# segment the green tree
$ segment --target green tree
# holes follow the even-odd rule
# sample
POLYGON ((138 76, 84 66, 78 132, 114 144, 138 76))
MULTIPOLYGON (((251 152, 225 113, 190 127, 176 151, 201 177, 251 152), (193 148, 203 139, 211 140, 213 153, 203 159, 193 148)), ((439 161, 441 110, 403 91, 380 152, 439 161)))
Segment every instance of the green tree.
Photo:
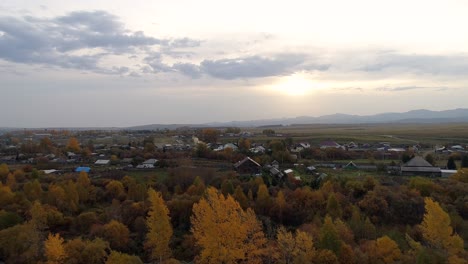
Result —
POLYGON ((452 156, 450 156, 447 163, 447 169, 452 170, 456 170, 457 168, 454 157, 452 156))
POLYGON ((339 255, 339 252, 341 247, 341 243, 342 243, 340 239, 337 231, 331 217, 327 215, 325 218, 324 223, 320 231, 320 245, 322 249, 326 249, 330 250, 336 254, 337 255, 339 255))
POLYGON ((461 168, 468 168, 468 155, 463 155, 461 162, 461 168))
POLYGON ((326 210, 328 215, 329 214, 334 219, 343 217, 342 216, 342 210, 340 205, 334 193, 331 193, 328 198, 327 203, 326 210))

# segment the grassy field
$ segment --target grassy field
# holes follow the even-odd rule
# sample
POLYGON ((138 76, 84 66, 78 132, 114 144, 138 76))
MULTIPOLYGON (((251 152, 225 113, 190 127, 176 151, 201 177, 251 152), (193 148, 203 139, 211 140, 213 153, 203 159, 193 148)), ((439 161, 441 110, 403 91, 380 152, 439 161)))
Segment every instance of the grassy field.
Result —
MULTIPOLYGON (((457 144, 468 144, 468 122, 461 124, 376 124, 354 125, 296 125, 272 128, 276 132, 292 138, 297 142, 303 141, 307 141, 313 144, 324 140, 331 139, 341 143, 353 141, 357 143, 387 142, 395 144, 407 144, 422 143, 434 145, 457 144)), ((263 135, 255 138, 256 141, 265 141, 273 139, 278 137, 268 137, 263 135)), ((261 133, 264 128, 254 128, 247 130, 256 133, 261 133)))

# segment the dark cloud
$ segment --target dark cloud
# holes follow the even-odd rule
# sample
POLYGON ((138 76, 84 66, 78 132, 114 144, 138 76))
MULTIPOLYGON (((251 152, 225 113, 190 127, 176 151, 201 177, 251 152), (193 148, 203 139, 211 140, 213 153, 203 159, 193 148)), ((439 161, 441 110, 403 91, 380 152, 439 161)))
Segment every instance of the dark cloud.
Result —
POLYGON ((68 68, 85 69, 97 72, 122 74, 122 68, 101 69, 98 65, 100 60, 105 56, 111 54, 121 54, 132 53, 138 49, 147 52, 153 45, 164 46, 174 48, 193 47, 199 45, 197 41, 186 38, 170 40, 159 39, 148 36, 140 31, 130 31, 126 29, 124 24, 115 16, 105 11, 79 11, 70 13, 64 16, 48 19, 26 16, 21 18, 9 17, 0 17, 0 58, 11 62, 31 64, 40 64, 68 68), (99 47, 99 53, 90 53, 86 54, 85 49, 94 49, 99 47))
POLYGON ((361 70, 372 72, 382 71, 391 72, 408 72, 420 74, 445 75, 465 75, 468 71, 468 54, 448 55, 402 54, 387 52, 383 52, 377 56, 376 60, 365 67, 361 68, 361 70))
POLYGON ((413 86, 402 86, 400 87, 385 87, 377 88, 378 91, 395 92, 400 92, 414 90, 432 90, 443 91, 448 89, 445 87, 431 87, 413 86))
POLYGON ((227 80, 247 78, 256 78, 285 75, 298 71, 305 70, 318 70, 322 71, 328 69, 328 66, 324 65, 316 65, 305 62, 309 59, 306 55, 300 54, 282 54, 271 57, 254 56, 230 59, 208 60, 202 61, 199 65, 193 64, 175 64, 173 68, 182 73, 197 79, 203 73, 215 78, 227 80))
POLYGON ((198 65, 187 63, 175 63, 172 68, 177 71, 183 74, 191 77, 197 79, 195 78, 200 78, 202 74, 200 67, 198 65))

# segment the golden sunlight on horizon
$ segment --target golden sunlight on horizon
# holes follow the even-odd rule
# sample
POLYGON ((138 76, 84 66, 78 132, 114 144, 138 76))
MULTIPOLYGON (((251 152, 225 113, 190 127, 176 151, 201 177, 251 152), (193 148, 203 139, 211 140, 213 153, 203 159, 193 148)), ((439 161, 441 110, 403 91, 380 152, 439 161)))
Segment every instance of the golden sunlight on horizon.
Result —
POLYGON ((279 81, 267 87, 275 92, 279 92, 282 94, 290 96, 302 96, 310 93, 314 89, 317 87, 317 83, 311 80, 306 73, 298 72, 291 75, 279 78, 279 81))

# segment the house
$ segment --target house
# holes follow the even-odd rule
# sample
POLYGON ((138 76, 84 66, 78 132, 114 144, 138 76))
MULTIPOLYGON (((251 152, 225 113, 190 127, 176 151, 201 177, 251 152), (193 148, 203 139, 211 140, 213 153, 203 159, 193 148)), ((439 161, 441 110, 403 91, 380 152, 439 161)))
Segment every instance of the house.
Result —
POLYGON ((147 159, 149 160, 145 160, 142 164, 143 165, 153 165, 154 168, 155 162, 156 164, 158 160, 156 159, 147 159))
POLYGON ((141 165, 137 165, 136 168, 139 169, 153 169, 155 168, 154 164, 139 164, 141 165))
POLYGON ((131 158, 123 158, 121 161, 121 163, 126 164, 132 163, 133 159, 131 158))
POLYGON ((237 151, 238 150, 238 146, 232 143, 228 143, 224 145, 223 148, 224 149, 230 148, 234 151, 237 151))
POLYGON ((281 178, 285 175, 277 168, 272 167, 270 170, 270 174, 273 176, 278 176, 276 177, 281 178))
POLYGON ((324 141, 319 144, 319 146, 321 149, 332 148, 343 148, 343 147, 334 141, 330 140, 326 141, 324 141))
POLYGON ((77 167, 75 170, 75 172, 80 172, 85 171, 83 172, 89 173, 91 169, 90 167, 77 167))
POLYGON ((258 146, 251 148, 250 151, 251 152, 255 154, 260 154, 258 153, 262 154, 265 153, 266 150, 265 147, 261 146, 258 146))
POLYGON ((401 175, 417 175, 434 177, 437 176, 441 176, 441 170, 439 167, 435 167, 433 166, 428 162, 426 160, 419 156, 415 156, 415 157, 406 163, 402 165, 400 171, 401 175))
POLYGON ((110 164, 110 160, 100 159, 99 159, 93 164, 98 165, 108 165, 110 164))
POLYGON ((261 165, 249 157, 247 157, 242 160, 234 164, 234 169, 240 173, 247 174, 257 174, 261 172, 261 165))
POLYGON ((289 176, 292 176, 294 173, 295 172, 291 169, 288 169, 284 170, 284 173, 289 176))
POLYGON ((275 160, 272 162, 271 161, 271 166, 277 168, 279 168, 279 162, 275 160))
POLYGON ((308 166, 306 169, 306 171, 311 173, 316 171, 316 167, 312 166, 308 166))
POLYGON ((351 160, 348 164, 343 167, 343 169, 354 170, 358 169, 358 166, 352 161, 351 160))

